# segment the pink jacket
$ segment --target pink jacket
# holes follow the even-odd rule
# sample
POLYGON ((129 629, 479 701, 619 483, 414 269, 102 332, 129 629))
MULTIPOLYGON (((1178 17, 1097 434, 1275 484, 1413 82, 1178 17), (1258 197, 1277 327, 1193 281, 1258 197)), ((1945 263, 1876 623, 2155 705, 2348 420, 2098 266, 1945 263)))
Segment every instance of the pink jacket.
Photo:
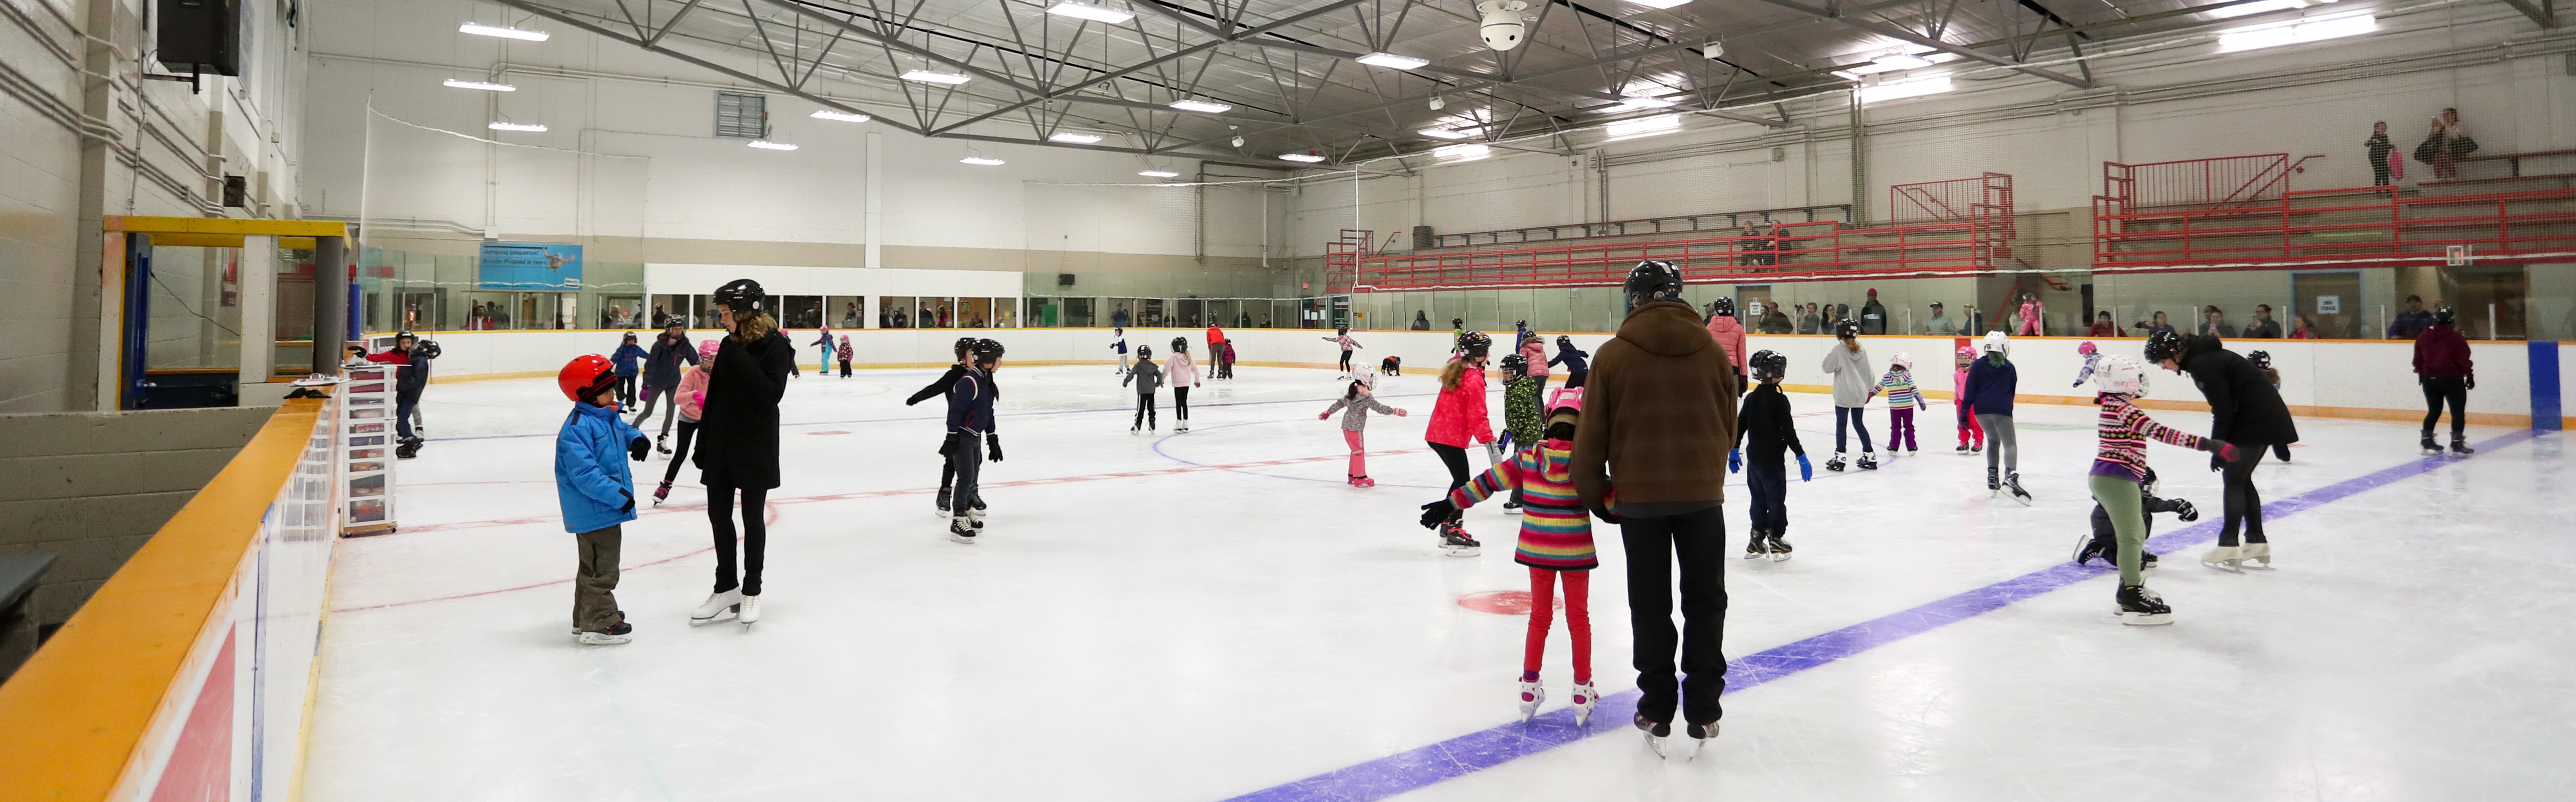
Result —
POLYGON ((682 419, 688 421, 699 421, 702 408, 703 395, 708 383, 707 367, 700 366, 687 368, 676 388, 676 399, 679 406, 679 414, 682 419))
POLYGON ((1730 364, 1740 371, 1745 367, 1745 332, 1735 317, 1719 315, 1711 317, 1706 326, 1712 337, 1724 350, 1730 364))
POLYGON ((1528 363, 1528 376, 1549 376, 1548 360, 1541 338, 1534 336, 1523 343, 1519 353, 1528 363))
POLYGON ((1494 441, 1487 409, 1487 383, 1484 369, 1471 367, 1462 375, 1459 387, 1452 389, 1443 389, 1438 395, 1425 438, 1427 442, 1464 448, 1472 442, 1483 443, 1494 441))
POLYGON ((1956 369, 1953 400, 1964 405, 1964 401, 1967 397, 1966 388, 1969 372, 1964 366, 1956 369))
POLYGON ((1168 385, 1175 388, 1200 384, 1199 370, 1187 353, 1173 353, 1168 356, 1163 367, 1165 380, 1168 385))

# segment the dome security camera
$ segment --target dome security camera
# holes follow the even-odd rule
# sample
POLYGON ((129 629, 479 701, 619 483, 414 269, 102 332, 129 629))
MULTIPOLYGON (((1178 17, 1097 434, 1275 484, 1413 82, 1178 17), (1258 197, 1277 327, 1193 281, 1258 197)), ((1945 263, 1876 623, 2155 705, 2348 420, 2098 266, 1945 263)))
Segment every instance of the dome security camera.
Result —
POLYGON ((1428 107, 1435 111, 1443 109, 1445 105, 1445 97, 1438 95, 1434 95, 1428 101, 1428 107))
POLYGON ((1525 24, 1519 13, 1528 8, 1528 4, 1520 0, 1484 0, 1476 5, 1480 18, 1480 36, 1488 47, 1496 52, 1513 50, 1522 42, 1525 32, 1525 24))
POLYGON ((1243 146, 1245 141, 1243 137, 1238 135, 1231 138, 1230 142, 1232 146, 1239 148, 1243 146))

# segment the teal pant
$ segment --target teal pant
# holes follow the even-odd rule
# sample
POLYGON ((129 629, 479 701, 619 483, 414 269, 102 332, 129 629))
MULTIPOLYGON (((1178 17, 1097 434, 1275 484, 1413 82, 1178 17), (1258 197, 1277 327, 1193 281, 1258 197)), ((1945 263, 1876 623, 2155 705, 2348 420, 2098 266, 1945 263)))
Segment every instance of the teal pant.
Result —
POLYGON ((2117 540, 2117 557, 2122 585, 2142 585, 2143 544, 2146 530, 2142 507, 2142 490, 2136 482, 2122 477, 2094 475, 2088 477, 2091 494, 2107 513, 2117 540))

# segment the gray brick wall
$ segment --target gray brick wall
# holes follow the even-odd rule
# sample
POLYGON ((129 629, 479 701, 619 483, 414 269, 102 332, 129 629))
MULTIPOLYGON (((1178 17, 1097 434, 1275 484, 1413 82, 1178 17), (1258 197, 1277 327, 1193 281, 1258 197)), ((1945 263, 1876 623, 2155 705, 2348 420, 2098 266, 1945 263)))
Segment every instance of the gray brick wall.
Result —
POLYGON ((231 460, 275 411, 269 407, 100 413, 52 413, 0 415, 0 476, 10 480, 0 483, 0 553, 48 552, 59 558, 33 597, 33 615, 40 624, 60 624, 231 460))

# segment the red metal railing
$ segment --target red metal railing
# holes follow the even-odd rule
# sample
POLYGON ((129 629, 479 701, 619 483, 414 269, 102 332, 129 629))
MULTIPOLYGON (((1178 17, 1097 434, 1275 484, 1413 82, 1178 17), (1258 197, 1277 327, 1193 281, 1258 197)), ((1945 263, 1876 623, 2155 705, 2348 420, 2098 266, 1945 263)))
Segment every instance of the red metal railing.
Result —
POLYGON ((2510 262, 2539 258, 2564 258, 2576 249, 2576 188, 2545 188, 2427 196, 2385 187, 2284 192, 2278 200, 2259 207, 2237 206, 2137 211, 2124 209, 2112 198, 2096 197, 2095 267, 2147 270, 2271 269, 2334 266, 2415 266, 2444 264, 2457 246, 2484 262, 2510 262))
POLYGON ((2294 167, 2287 154, 2261 154, 2137 164, 2105 163, 2103 197, 2114 198, 2131 208, 2142 209, 2190 205, 2250 204, 2277 199, 2289 189, 2289 179, 2294 167))
POLYGON ((1765 209, 1742 210, 1591 223, 1573 223, 1499 230, 1435 235, 1435 245, 1442 248, 1516 244, 1569 239, 1740 230, 1748 226, 1766 227, 1778 223, 1810 223, 1830 219, 1848 219, 1849 203, 1765 209))

